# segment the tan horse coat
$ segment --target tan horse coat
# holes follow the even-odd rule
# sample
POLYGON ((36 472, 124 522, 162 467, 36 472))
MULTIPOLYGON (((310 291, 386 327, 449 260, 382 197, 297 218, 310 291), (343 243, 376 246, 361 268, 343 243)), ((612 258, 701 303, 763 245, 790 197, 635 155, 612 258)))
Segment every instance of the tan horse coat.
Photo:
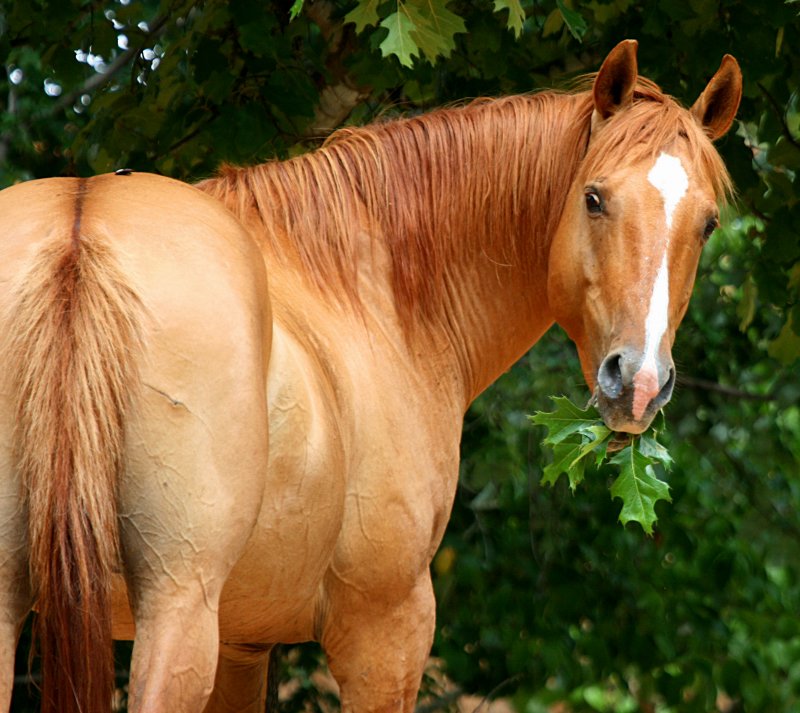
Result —
MULTIPOLYGON (((8 707, 17 627, 35 599, 55 623, 41 623, 44 655, 76 656, 66 671, 78 685, 73 696, 58 663, 46 668, 45 710, 103 710, 110 680, 97 649, 112 636, 135 639, 129 706, 135 712, 263 711, 269 647, 276 642, 321 641, 347 711, 411 711, 433 636, 435 607, 428 567, 446 527, 457 480, 461 421, 468 403, 533 344, 557 317, 576 339, 591 389, 603 358, 636 330, 613 325, 615 295, 581 285, 598 281, 579 272, 602 268, 603 260, 581 244, 587 164, 624 178, 618 200, 630 200, 665 140, 687 170, 692 189, 675 222, 695 245, 668 255, 675 285, 690 287, 710 209, 726 188, 725 173, 707 137, 725 133, 734 116, 742 78, 728 59, 690 115, 636 76, 634 43, 623 43, 611 54, 590 93, 529 97, 487 102, 370 130, 345 131, 313 156, 246 170, 231 170, 198 188, 140 174, 31 182, 0 193, 0 328, 6 355, 0 406, 0 711, 8 707), (625 135, 605 158, 592 155, 592 146, 617 125, 625 135), (591 322, 581 299, 602 300, 613 324, 591 322), (82 602, 93 607, 61 645, 58 637, 82 602), (636 101, 650 111, 629 126, 623 118, 636 101), (63 568, 44 566, 49 547, 63 568), (103 623, 108 595, 114 632, 103 623), (556 244, 570 242, 569 252, 553 255, 556 244), (640 129, 661 120, 662 134, 640 129), (111 591, 103 587, 110 570, 116 570, 111 591), (93 328, 109 339, 94 345, 93 328), (113 523, 119 522, 119 557, 113 523)), ((666 356, 686 302, 676 298, 663 342, 666 356)), ((609 229, 608 241, 643 239, 629 217, 622 230, 609 229)), ((651 224, 662 209, 655 194, 638 202, 651 224)), ((644 256, 625 276, 653 282, 644 256)))

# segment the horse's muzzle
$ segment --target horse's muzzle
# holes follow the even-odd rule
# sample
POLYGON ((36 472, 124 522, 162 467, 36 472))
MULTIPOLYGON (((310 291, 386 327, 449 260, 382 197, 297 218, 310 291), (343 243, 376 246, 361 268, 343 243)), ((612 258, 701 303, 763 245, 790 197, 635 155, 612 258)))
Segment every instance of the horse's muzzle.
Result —
POLYGON ((647 360, 639 350, 622 349, 611 353, 602 362, 597 374, 595 396, 598 409, 607 426, 613 430, 631 433, 641 433, 647 429, 657 412, 667 404, 671 397, 675 381, 675 367, 670 357, 665 360, 654 358, 647 360))

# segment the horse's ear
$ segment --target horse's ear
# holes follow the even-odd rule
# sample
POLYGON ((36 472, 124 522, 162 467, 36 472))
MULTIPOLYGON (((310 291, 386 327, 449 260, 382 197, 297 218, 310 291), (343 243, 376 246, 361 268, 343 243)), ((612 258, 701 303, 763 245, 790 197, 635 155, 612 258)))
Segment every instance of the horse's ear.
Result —
POLYGON ((742 95, 742 73, 736 60, 730 55, 725 55, 719 69, 712 78, 691 109, 691 113, 703 127, 712 140, 716 140, 728 131, 735 117, 742 95))
POLYGON ((602 65, 595 79, 593 88, 594 110, 593 123, 607 119, 621 109, 631 103, 638 75, 637 60, 636 56, 638 44, 637 40, 623 40, 608 55, 602 65))

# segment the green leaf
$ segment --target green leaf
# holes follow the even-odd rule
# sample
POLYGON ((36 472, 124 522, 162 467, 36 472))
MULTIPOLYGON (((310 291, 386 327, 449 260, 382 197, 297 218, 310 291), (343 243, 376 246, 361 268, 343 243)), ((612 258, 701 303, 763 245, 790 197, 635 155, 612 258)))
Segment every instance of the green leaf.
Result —
POLYGON ((603 424, 590 427, 586 430, 594 436, 585 439, 583 431, 564 441, 554 446, 554 462, 544 468, 542 482, 553 486, 562 472, 567 474, 569 481, 570 488, 573 492, 584 478, 587 457, 596 450, 598 451, 597 459, 598 463, 605 458, 607 443, 612 432, 603 424), (576 441, 575 436, 581 439, 576 441))
POLYGON ((592 407, 581 409, 564 397, 554 397, 552 400, 556 407, 555 411, 550 413, 538 412, 529 418, 535 424, 545 426, 549 431, 544 443, 553 447, 554 461, 544 468, 542 483, 554 485, 563 472, 567 475, 572 491, 583 480, 587 456, 598 450, 605 456, 605 447, 613 432, 601 422, 598 412, 592 407))
POLYGON ((607 456, 607 449, 612 437, 614 434, 606 425, 601 423, 587 429, 589 433, 593 434, 594 438, 588 441, 582 448, 582 457, 588 457, 593 451, 596 455, 594 464, 598 467, 607 456))
POLYGON ((345 15, 344 20, 345 24, 350 23, 355 24, 356 32, 360 33, 369 26, 373 26, 377 25, 379 21, 379 17, 377 9, 381 0, 359 0, 358 4, 349 12, 345 15))
POLYGON ((650 436, 642 435, 638 440, 638 449, 641 454, 649 459, 661 463, 666 469, 672 464, 673 460, 667 449, 650 436))
POLYGON ((737 306, 736 313, 740 319, 739 328, 740 332, 745 332, 755 318, 758 290, 752 275, 748 275, 743 285, 741 300, 737 306))
POLYGON ((526 16, 519 0, 494 0, 494 12, 500 12, 503 10, 508 10, 507 27, 512 30, 517 39, 522 35, 523 26, 526 16))
POLYGON ((544 442, 549 445, 554 445, 582 429, 588 429, 601 423, 599 413, 595 408, 581 409, 565 397, 551 397, 556 409, 552 412, 537 412, 528 418, 535 424, 546 426, 549 432, 544 442))
POLYGON ((551 36, 560 31, 564 24, 564 17, 558 9, 553 9, 545 21, 542 31, 542 36, 546 38, 551 36))
POLYGON ((580 13, 568 7, 563 0, 556 0, 556 4, 568 28, 575 39, 581 42, 583 35, 587 32, 588 27, 586 22, 580 13))
POLYGON ((800 290, 800 262, 797 262, 789 271, 789 275, 788 286, 790 290, 800 290))
POLYGON ((800 338, 793 328, 793 319, 791 311, 779 334, 769 345, 767 350, 770 356, 771 356, 787 366, 793 364, 800 356, 800 338))
POLYGON ((411 68, 413 64, 413 56, 419 56, 419 48, 411 35, 417 28, 408 16, 403 4, 398 4, 398 10, 388 16, 380 23, 380 27, 388 29, 388 35, 380 44, 380 49, 384 58, 394 54, 403 66, 411 68))
POLYGON ((575 490, 576 486, 583 480, 585 471, 585 461, 581 456, 582 443, 571 440, 556 445, 553 450, 554 458, 553 462, 544 468, 541 482, 553 486, 562 473, 567 473, 571 490, 575 490))
POLYGON ((295 19, 299 15, 303 8, 304 0, 294 0, 289 13, 290 17, 290 21, 295 19))
POLYGON ((783 166, 794 167, 800 165, 800 149, 795 141, 788 141, 785 137, 781 136, 777 140, 770 148, 768 152, 768 159, 771 164, 778 166, 783 166))
POLYGON ((413 39, 429 61, 433 62, 439 56, 448 57, 455 47, 454 34, 467 32, 463 18, 448 10, 443 0, 407 0, 402 6, 415 28, 411 33, 413 39))
POLYGON ((623 506, 618 520, 624 525, 632 521, 639 523, 648 535, 653 534, 653 525, 657 519, 654 508, 656 502, 660 500, 671 501, 668 485, 656 477, 648 456, 644 454, 632 444, 626 447, 610 460, 611 463, 620 467, 621 471, 611 488, 612 498, 622 498, 623 506))

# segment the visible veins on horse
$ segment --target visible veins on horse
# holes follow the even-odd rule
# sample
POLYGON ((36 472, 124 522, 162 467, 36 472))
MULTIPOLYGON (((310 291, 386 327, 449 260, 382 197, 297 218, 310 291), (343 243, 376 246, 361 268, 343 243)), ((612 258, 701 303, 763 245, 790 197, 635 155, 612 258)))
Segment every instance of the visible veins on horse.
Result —
POLYGON ((178 400, 171 397, 168 393, 153 386, 145 383, 144 385, 165 398, 174 406, 184 408, 187 412, 191 413, 191 412, 184 402, 178 400))

